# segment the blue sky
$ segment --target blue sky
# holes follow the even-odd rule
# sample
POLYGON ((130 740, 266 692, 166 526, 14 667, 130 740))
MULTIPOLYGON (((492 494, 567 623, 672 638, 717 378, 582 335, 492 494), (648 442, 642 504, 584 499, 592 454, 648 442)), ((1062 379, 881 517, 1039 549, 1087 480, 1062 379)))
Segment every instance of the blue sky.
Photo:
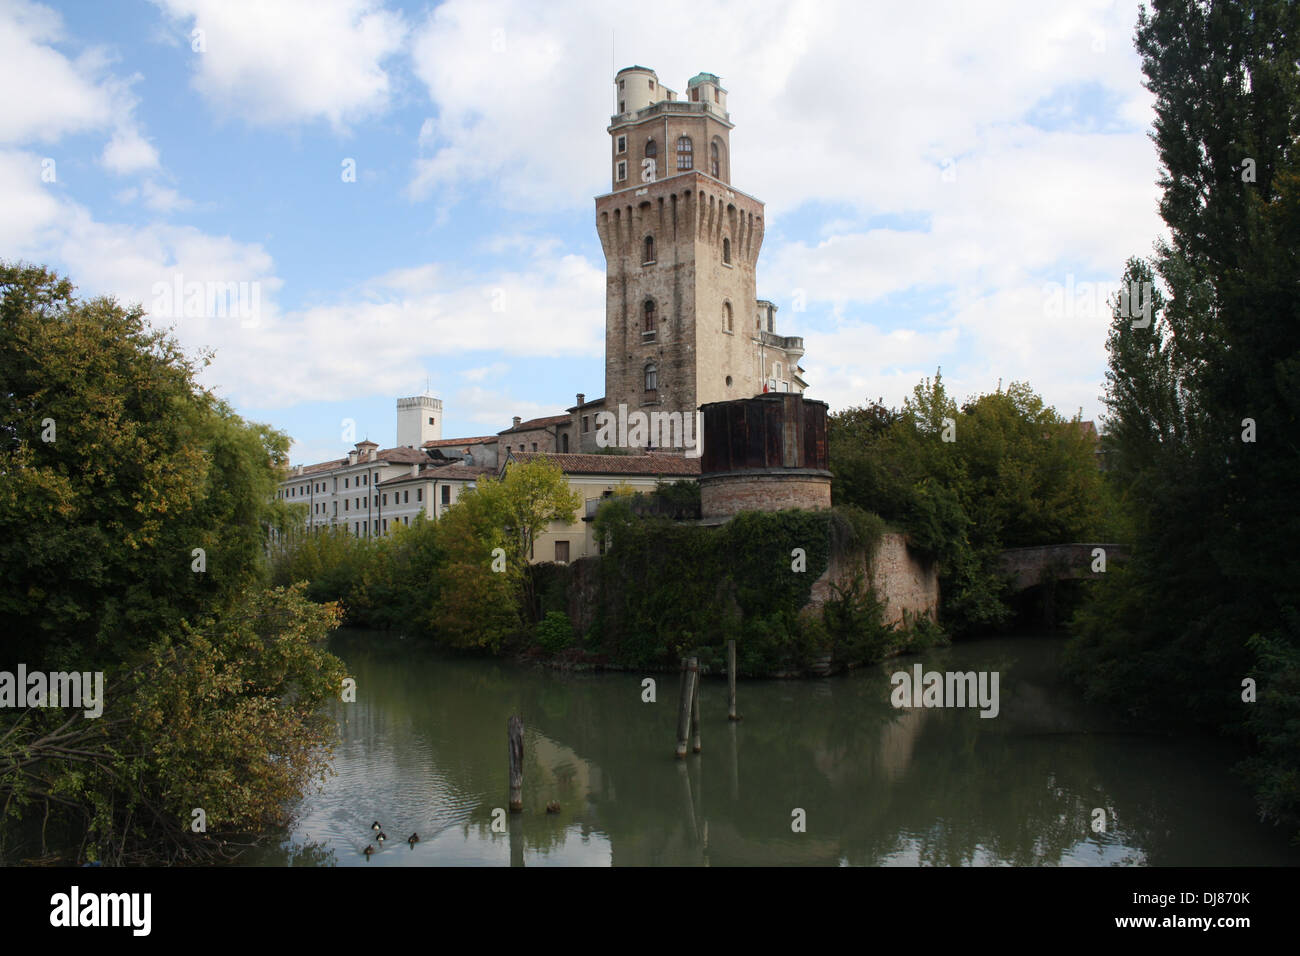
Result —
POLYGON ((966 3, 869 4, 822 1, 654 4, 631 11, 595 3, 173 0, 46 3, 0 0, 0 80, 10 93, 0 114, 0 257, 50 263, 84 291, 141 303, 192 352, 215 351, 203 380, 243 413, 293 435, 295 463, 344 454, 343 419, 385 446, 394 440, 394 398, 429 389, 444 401, 444 435, 492 434, 521 417, 561 412, 578 393, 603 394, 604 261, 594 227, 594 197, 606 191, 613 69, 639 62, 676 90, 702 69, 719 74, 730 95, 733 185, 768 204, 757 292, 779 305, 778 330, 806 337, 808 394, 839 408, 879 396, 894 404, 938 365, 959 399, 1025 379, 1065 414, 1099 415, 1107 318, 1104 307, 1047 309, 1050 289, 1067 285, 1111 294, 1127 256, 1147 254, 1161 231, 1149 99, 1131 43, 1136 3, 1004 3, 979 12, 966 3), (187 282, 245 283, 259 292, 256 321, 166 314, 158 290, 179 275, 187 282))

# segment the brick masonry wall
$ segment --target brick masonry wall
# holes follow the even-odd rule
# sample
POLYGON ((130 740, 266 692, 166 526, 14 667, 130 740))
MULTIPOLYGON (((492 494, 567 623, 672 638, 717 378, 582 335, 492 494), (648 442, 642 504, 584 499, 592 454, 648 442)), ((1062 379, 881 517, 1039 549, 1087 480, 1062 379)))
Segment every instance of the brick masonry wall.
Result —
POLYGON ((721 475, 705 477, 701 481, 701 512, 704 517, 732 516, 742 511, 777 511, 795 508, 819 510, 831 507, 831 481, 830 477, 785 475, 758 476, 750 474, 733 476, 721 475))
MULTIPOLYGON (((924 614, 936 621, 939 596, 937 566, 923 561, 909 550, 902 533, 885 533, 877 543, 869 579, 877 595, 885 604, 884 616, 887 623, 902 622, 903 612, 924 614)), ((858 552, 832 553, 829 567, 814 583, 810 600, 803 612, 819 608, 833 596, 831 585, 845 586, 866 567, 865 554, 858 552)))

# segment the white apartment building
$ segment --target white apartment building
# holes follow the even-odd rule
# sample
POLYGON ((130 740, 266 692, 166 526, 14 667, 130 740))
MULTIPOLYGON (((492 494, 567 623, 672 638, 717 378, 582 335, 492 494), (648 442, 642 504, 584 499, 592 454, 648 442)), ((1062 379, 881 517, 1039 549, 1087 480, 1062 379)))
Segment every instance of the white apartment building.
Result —
POLYGON ((292 504, 307 505, 307 524, 310 529, 340 526, 359 536, 372 536, 382 534, 387 517, 379 485, 386 479, 410 473, 411 469, 429 460, 424 452, 411 448, 393 448, 380 450, 376 442, 365 440, 358 443, 346 458, 293 468, 280 486, 278 497, 292 504))
POLYGON ((437 520, 455 503, 466 489, 474 487, 477 478, 495 473, 495 468, 458 464, 434 465, 411 465, 406 474, 384 479, 378 486, 380 505, 384 512, 380 522, 380 535, 399 525, 408 526, 422 513, 428 519, 437 520))
POLYGON ((308 527, 313 529, 340 526, 361 537, 382 536, 399 525, 409 525, 419 512, 436 521, 480 476, 494 472, 492 468, 454 464, 434 465, 423 451, 405 447, 380 450, 374 442, 362 441, 347 458, 294 468, 281 485, 277 495, 281 500, 307 506, 308 527))
MULTIPOLYGON (((385 536, 398 526, 408 526, 420 512, 435 520, 479 477, 496 469, 453 461, 433 449, 448 444, 441 439, 442 401, 426 394, 397 400, 397 447, 382 449, 372 440, 359 441, 345 458, 291 468, 277 490, 278 499, 306 506, 309 529, 340 527, 359 537, 385 536)), ((478 439, 450 440, 453 446, 461 442, 475 443, 478 439)))

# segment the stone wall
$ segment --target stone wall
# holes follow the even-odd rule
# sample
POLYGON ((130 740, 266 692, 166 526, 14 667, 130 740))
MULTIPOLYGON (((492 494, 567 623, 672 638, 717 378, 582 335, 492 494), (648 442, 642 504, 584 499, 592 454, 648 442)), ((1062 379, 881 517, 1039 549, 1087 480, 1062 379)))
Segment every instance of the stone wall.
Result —
POLYGON ((937 565, 925 562, 908 548, 903 533, 885 533, 877 543, 868 573, 866 556, 862 551, 832 552, 827 570, 814 583, 809 603, 804 610, 817 609, 834 596, 831 585, 846 586, 859 573, 863 574, 885 605, 885 618, 888 623, 901 623, 905 610, 909 615, 923 613, 932 620, 937 620, 939 590, 937 565))

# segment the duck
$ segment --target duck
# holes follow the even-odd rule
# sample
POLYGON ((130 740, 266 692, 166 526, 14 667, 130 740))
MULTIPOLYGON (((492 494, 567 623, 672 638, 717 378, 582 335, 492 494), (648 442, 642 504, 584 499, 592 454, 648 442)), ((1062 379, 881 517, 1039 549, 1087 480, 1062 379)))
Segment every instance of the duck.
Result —
POLYGON ((556 801, 551 801, 546 806, 546 812, 549 814, 555 814, 559 813, 561 809, 560 804, 556 801))
POLYGON ((376 821, 371 824, 371 829, 375 831, 381 831, 382 829, 380 822, 376 821))
POLYGON ((387 838, 387 834, 381 831, 378 834, 376 838, 381 845, 387 838))
POLYGON ((408 838, 407 842, 412 846, 420 841, 419 833, 412 833, 408 838))
POLYGON ((367 858, 371 855, 376 852, 374 845, 367 845, 362 852, 367 858))

